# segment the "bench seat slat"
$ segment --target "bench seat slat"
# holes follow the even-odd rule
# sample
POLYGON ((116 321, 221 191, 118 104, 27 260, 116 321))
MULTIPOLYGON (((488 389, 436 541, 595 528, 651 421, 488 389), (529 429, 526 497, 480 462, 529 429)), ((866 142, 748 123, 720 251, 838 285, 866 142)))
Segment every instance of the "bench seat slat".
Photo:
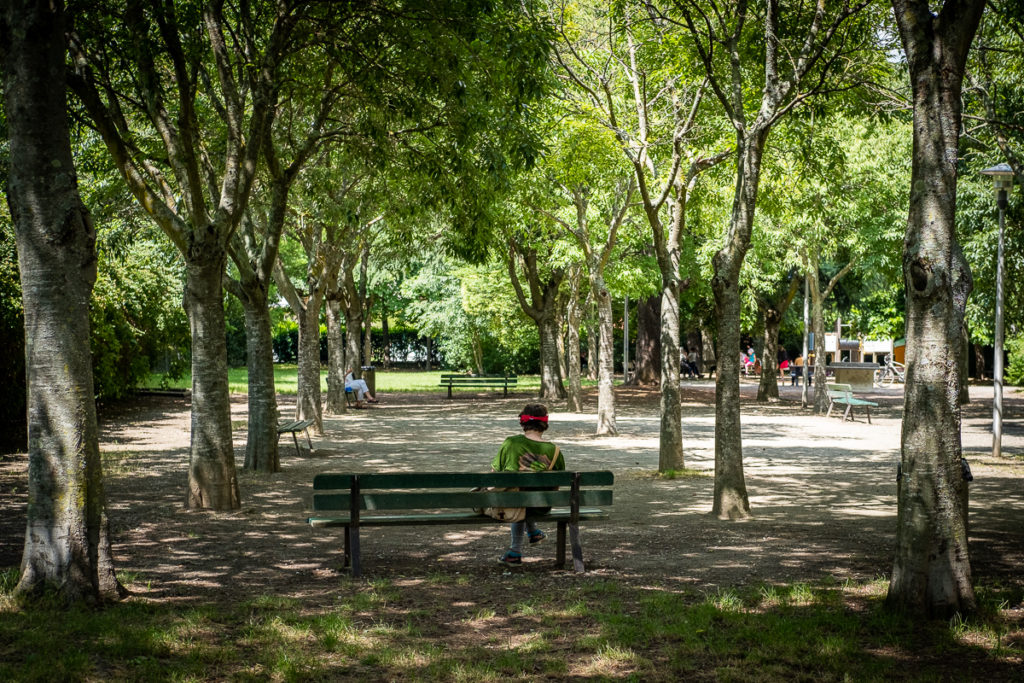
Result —
MULTIPOLYGON (((575 473, 571 471, 555 471, 531 473, 501 472, 469 473, 459 472, 393 473, 374 473, 358 474, 361 490, 435 488, 470 489, 477 486, 496 487, 525 486, 570 486, 575 473)), ((313 487, 315 491, 351 488, 354 474, 322 473, 314 476, 313 487)), ((613 486, 614 474, 610 471, 579 472, 582 486, 613 486)))
MULTIPOLYGON (((468 511, 458 512, 413 515, 386 515, 360 516, 360 526, 442 525, 459 523, 468 524, 504 524, 494 519, 468 511)), ((315 528, 338 527, 347 525, 351 521, 348 515, 322 516, 308 518, 308 523, 315 528)), ((609 515, 607 511, 595 508, 580 508, 579 521, 607 519, 609 515)), ((554 509, 550 513, 532 518, 539 522, 566 520, 572 516, 569 509, 554 509)))
MULTIPOLYGON (((570 502, 570 490, 556 491, 518 491, 462 492, 362 493, 360 510, 402 510, 501 507, 550 507, 568 506, 570 502)), ((313 511, 350 510, 351 496, 347 493, 315 494, 313 500, 313 511)), ((588 489, 580 491, 580 504, 592 506, 610 505, 612 501, 612 491, 608 489, 601 490, 588 489)))

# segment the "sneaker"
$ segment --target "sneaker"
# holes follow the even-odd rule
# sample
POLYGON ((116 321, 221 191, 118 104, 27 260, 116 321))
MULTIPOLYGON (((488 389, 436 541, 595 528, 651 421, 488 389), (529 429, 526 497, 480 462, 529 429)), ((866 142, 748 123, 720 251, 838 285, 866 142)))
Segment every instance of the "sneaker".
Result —
POLYGON ((500 564, 517 566, 522 564, 522 555, 513 551, 508 551, 498 560, 500 564))
POLYGON ((545 540, 546 535, 543 531, 537 530, 529 535, 529 543, 534 544, 539 543, 545 540))

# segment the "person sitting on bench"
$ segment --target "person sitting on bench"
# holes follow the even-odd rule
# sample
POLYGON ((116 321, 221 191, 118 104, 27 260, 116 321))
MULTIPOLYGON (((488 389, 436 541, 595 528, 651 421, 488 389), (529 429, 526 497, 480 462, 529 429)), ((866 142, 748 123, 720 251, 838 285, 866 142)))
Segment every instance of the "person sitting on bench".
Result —
MULTIPOLYGON (((556 445, 545 440, 542 433, 548 429, 548 410, 543 404, 528 404, 518 416, 525 434, 506 438, 491 464, 492 470, 497 472, 508 471, 514 472, 526 471, 565 470, 564 459, 556 445)), ((527 508, 525 520, 510 523, 511 545, 499 560, 500 564, 517 566, 522 564, 524 536, 528 534, 530 545, 546 539, 546 534, 538 528, 531 518, 532 514, 543 514, 549 511, 545 508, 527 508)))
POLYGON ((364 399, 369 403, 378 403, 378 400, 369 392, 369 388, 364 380, 355 378, 354 373, 354 369, 350 369, 344 379, 346 391, 350 389, 356 393, 356 408, 362 408, 364 399))

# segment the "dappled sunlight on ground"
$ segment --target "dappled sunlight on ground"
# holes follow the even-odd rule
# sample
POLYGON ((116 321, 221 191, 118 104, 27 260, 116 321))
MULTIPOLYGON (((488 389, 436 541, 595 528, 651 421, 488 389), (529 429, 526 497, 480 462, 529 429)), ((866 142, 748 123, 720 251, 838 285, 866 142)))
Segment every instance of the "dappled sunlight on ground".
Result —
MULTIPOLYGON (((617 388, 617 436, 595 437, 596 392, 587 392, 584 413, 569 413, 552 404, 550 438, 561 446, 570 469, 613 469, 617 479, 611 520, 581 527, 588 577, 610 576, 639 585, 714 587, 823 578, 867 580, 890 571, 895 533, 895 465, 899 456, 903 388, 888 388, 865 394, 880 403, 869 426, 860 412, 855 422, 813 415, 799 408, 799 388, 782 387, 782 402, 768 406, 755 404, 756 384, 742 384, 743 468, 753 517, 742 523, 720 521, 709 515, 714 487, 714 384, 706 380, 684 383, 683 441, 686 468, 700 474, 657 478, 659 438, 658 393, 642 388, 617 388)), ((226 598, 236 594, 314 595, 340 585, 343 543, 341 529, 312 530, 305 522, 310 506, 312 477, 319 472, 486 471, 502 439, 519 431, 517 416, 523 405, 537 400, 524 393, 505 398, 500 392, 462 392, 449 401, 443 394, 382 395, 380 406, 324 418, 324 433, 297 456, 290 438, 280 440, 282 472, 270 475, 239 471, 242 509, 225 513, 183 510, 188 453, 189 406, 185 399, 148 399, 104 417, 102 444, 117 567, 134 576, 132 590, 147 597, 178 601, 226 598)), ((1024 401, 1010 392, 1002 461, 990 456, 991 388, 971 387, 975 402, 964 408, 964 444, 976 476, 971 488, 971 548, 976 578, 1017 576, 1024 557, 1024 401)), ((509 571, 495 562, 508 541, 507 528, 498 525, 477 527, 396 527, 363 529, 361 539, 366 577, 425 577, 436 571, 489 579, 509 571)), ((17 565, 24 531, 24 458, 0 462, 5 488, 0 566, 17 565)), ((554 528, 547 542, 528 549, 521 574, 541 573, 572 581, 572 572, 554 570, 554 528)), ((245 396, 235 396, 232 407, 237 464, 244 460, 245 396)), ((294 415, 294 403, 282 399, 282 420, 294 415)))

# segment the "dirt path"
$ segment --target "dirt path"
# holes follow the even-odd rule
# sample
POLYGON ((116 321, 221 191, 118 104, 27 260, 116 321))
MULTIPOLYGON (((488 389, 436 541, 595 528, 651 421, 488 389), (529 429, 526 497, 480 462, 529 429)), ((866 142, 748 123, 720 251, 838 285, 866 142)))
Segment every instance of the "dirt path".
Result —
MULTIPOLYGON (((593 438, 593 415, 553 411, 549 436, 561 446, 571 468, 615 470, 616 475, 614 515, 608 524, 585 526, 582 534, 589 575, 666 588, 736 586, 748 583, 864 579, 887 575, 892 563, 895 519, 894 465, 898 458, 902 395, 898 387, 871 395, 883 405, 872 415, 874 425, 809 415, 800 410, 798 389, 785 387, 782 402, 768 407, 754 404, 755 385, 743 385, 744 468, 754 519, 743 523, 722 522, 709 517, 713 479, 713 384, 694 382, 685 384, 684 427, 686 465, 707 475, 665 481, 652 476, 658 461, 658 395, 651 391, 619 389, 619 436, 593 438)), ((227 515, 183 510, 189 418, 186 400, 150 397, 103 420, 102 443, 109 474, 108 496, 118 570, 129 573, 150 599, 201 602, 270 593, 303 597, 336 585, 341 559, 340 531, 312 531, 305 523, 313 474, 324 471, 485 470, 501 439, 517 431, 516 414, 530 396, 463 393, 450 402, 439 395, 384 395, 380 406, 325 420, 325 435, 314 439, 315 452, 297 457, 290 439, 281 441, 283 472, 273 476, 240 473, 243 509, 227 515)), ((971 551, 976 582, 1020 583, 1024 557, 1024 401, 1015 394, 1009 398, 1002 461, 990 458, 991 388, 975 387, 964 420, 964 446, 976 477, 971 489, 971 551)), ((489 575, 504 571, 495 561, 508 540, 500 525, 493 528, 422 527, 365 529, 362 536, 366 577, 426 576, 435 572, 489 575)), ((0 568, 18 565, 24 531, 25 457, 0 460, 0 568)), ((521 571, 571 580, 572 573, 552 571, 553 543, 532 549, 521 571)), ((245 420, 244 396, 234 403, 236 457, 242 461, 245 420)))

